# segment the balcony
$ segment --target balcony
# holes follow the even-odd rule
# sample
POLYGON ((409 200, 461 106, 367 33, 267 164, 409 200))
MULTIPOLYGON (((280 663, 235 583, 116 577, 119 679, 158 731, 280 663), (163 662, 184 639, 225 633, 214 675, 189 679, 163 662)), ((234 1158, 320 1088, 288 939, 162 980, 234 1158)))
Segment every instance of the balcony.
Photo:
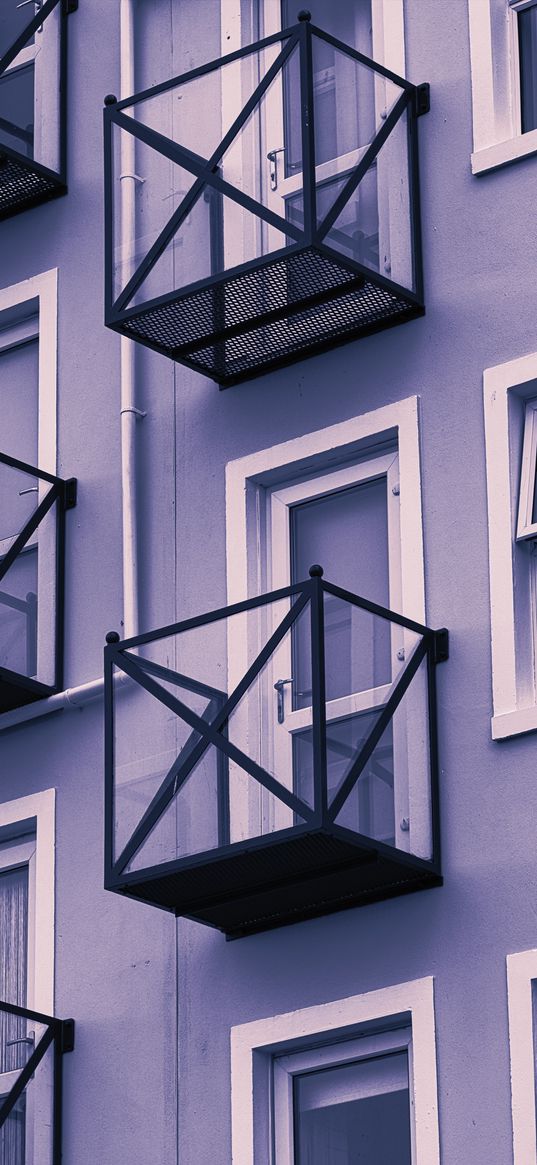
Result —
POLYGON ((24 1008, 0 1002, 0 1159, 10 1165, 23 1165, 27 1162, 33 1162, 37 1165, 61 1165, 62 1088, 62 1056, 74 1049, 74 1020, 61 1021, 24 1008))
POLYGON ((0 712, 5 712, 51 695, 63 687, 63 639, 65 512, 76 504, 76 479, 65 481, 0 452, 0 511, 3 527, 0 533, 0 712))
POLYGON ((45 0, 44 4, 29 2, 22 4, 3 0, 0 18, 0 220, 66 193, 66 93, 67 71, 67 15, 78 8, 78 0, 45 0))
POLYGON ((312 567, 308 581, 123 642, 111 632, 105 652, 106 805, 105 888, 218 928, 233 937, 441 884, 437 786, 435 664, 447 658, 447 631, 434 631, 324 581, 320 567, 312 567))
POLYGON ((428 85, 416 87, 309 23, 307 12, 294 27, 125 100, 105 99, 106 325, 211 378, 226 387, 336 345, 409 320, 424 313, 420 234, 417 117, 428 110, 428 85))

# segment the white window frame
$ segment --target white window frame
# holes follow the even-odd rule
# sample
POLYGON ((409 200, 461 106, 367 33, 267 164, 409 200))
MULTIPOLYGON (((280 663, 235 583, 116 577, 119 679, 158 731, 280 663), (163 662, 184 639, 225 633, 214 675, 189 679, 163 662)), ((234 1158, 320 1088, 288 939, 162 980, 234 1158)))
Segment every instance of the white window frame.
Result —
POLYGON ((506 959, 508 1003, 513 1139, 513 1153, 514 1165, 537 1165, 536 1106, 535 1102, 536 1068, 534 1056, 532 995, 532 982, 537 980, 537 949, 532 949, 508 955, 506 959))
POLYGON ((515 612, 515 592, 522 603, 520 580, 517 588, 515 551, 524 552, 516 543, 516 510, 512 499, 518 498, 520 466, 514 462, 510 429, 510 409, 516 396, 522 410, 524 401, 536 397, 537 375, 537 352, 484 370, 484 402, 488 516, 493 708, 492 739, 499 740, 537 729, 537 689, 535 671, 537 659, 537 560, 531 561, 529 551, 526 584, 527 596, 526 600, 527 618, 523 627, 515 612), (530 627, 533 631, 533 651, 530 650, 532 636, 527 634, 530 627))
MULTIPOLYGON (((323 1044, 332 1044, 336 1041, 365 1035, 364 1025, 377 1023, 384 1028, 400 1026, 403 1038, 402 1015, 412 1031, 412 1070, 411 1074, 414 1140, 413 1147, 413 1165, 440 1165, 436 1061, 436 1050, 433 977, 420 979, 246 1023, 231 1028, 232 1165, 260 1165, 255 1158, 255 1119, 261 1092, 267 1097, 267 1090, 260 1087, 260 1080, 277 1057, 323 1044), (265 1072, 259 1069, 264 1063, 265 1072)), ((288 1165, 279 1157, 269 1165, 288 1165)))
POLYGON ((510 4, 508 0, 468 0, 473 118, 473 152, 471 156, 472 174, 479 175, 537 153, 537 129, 522 134, 520 126, 520 93, 518 67, 518 46, 517 9, 527 5, 526 0, 522 0, 518 6, 510 4), (497 14, 500 5, 505 9, 497 14))

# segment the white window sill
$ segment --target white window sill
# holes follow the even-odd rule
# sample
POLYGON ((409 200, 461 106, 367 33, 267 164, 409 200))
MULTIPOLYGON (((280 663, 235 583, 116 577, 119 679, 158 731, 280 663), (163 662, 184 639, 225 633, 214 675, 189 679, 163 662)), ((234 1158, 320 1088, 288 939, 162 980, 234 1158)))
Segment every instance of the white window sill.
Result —
POLYGON ((492 733, 492 739, 499 741, 521 734, 537 731, 537 705, 528 707, 493 716, 491 721, 492 733))
POLYGON ((476 151, 471 156, 472 174, 479 175, 488 172, 537 153, 537 129, 536 129, 476 151))

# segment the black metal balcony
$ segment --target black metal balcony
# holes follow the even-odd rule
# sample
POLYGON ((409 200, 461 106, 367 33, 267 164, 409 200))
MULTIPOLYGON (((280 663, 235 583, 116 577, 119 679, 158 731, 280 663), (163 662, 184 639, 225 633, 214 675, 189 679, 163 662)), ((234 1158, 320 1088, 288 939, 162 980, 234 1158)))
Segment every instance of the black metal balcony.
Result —
POLYGON ((447 657, 447 631, 434 631, 323 581, 320 567, 313 567, 308 581, 123 642, 111 633, 105 652, 106 802, 105 880, 106 888, 213 926, 234 937, 313 916, 441 884, 439 844, 436 737, 435 665, 447 657))
POLYGON ((63 480, 0 452, 0 511, 4 528, 0 532, 0 713, 51 695, 63 687, 63 672, 65 511, 76 504, 76 479, 63 480))
POLYGON ((428 109, 428 85, 416 87, 303 19, 294 27, 123 101, 106 98, 105 121, 106 247, 106 323, 110 327, 210 377, 224 387, 349 340, 410 320, 424 313, 420 234, 417 117, 428 109))
POLYGON ((62 1091, 62 1056, 74 1049, 74 1021, 56 1019, 28 1009, 0 1002, 0 1159, 8 1165, 22 1165, 30 1161, 38 1165, 61 1165, 62 1091))
POLYGON ((13 0, 2 0, 0 16, 0 220, 66 193, 66 94, 67 72, 67 15, 78 8, 78 0, 47 0, 43 3, 17 3, 13 0))

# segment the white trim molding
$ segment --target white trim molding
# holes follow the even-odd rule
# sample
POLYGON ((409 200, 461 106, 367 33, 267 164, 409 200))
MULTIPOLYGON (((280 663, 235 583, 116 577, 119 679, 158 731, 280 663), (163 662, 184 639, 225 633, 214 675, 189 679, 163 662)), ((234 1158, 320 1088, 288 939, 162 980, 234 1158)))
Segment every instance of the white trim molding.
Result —
POLYGON ((468 0, 473 118, 473 152, 471 156, 472 174, 479 175, 537 153, 537 130, 521 133, 520 116, 519 83, 516 66, 517 54, 516 27, 517 13, 507 0, 468 0))
POLYGON ((20 320, 24 318, 26 306, 39 316, 39 406, 38 429, 38 467, 45 472, 57 474, 57 331, 58 273, 56 268, 29 278, 20 283, 0 289, 0 341, 2 329, 15 325, 20 327, 20 320))
POLYGON ((255 1158, 255 1139, 256 1066, 263 1057, 272 1063, 273 1057, 316 1044, 347 1038, 364 1033, 364 1026, 379 1023, 385 1028, 391 1019, 400 1023, 403 1015, 412 1028, 412 1058, 414 1137, 413 1165, 439 1165, 440 1160, 433 977, 416 980, 254 1021, 233 1027, 231 1035, 232 1165, 259 1165, 255 1158))
POLYGON ((537 729, 537 709, 535 685, 535 638, 532 631, 535 621, 534 565, 530 556, 531 547, 515 542, 525 404, 528 399, 537 395, 537 352, 530 355, 484 370, 484 403, 488 512, 493 707, 492 738, 498 740, 537 729))
POLYGON ((293 476, 326 472, 359 457, 381 452, 383 444, 393 442, 399 453, 400 488, 401 564, 402 587, 401 600, 402 612, 409 618, 425 623, 425 603, 418 409, 418 397, 412 396, 362 415, 301 436, 228 463, 226 470, 226 543, 228 603, 233 604, 261 591, 264 584, 259 564, 252 563, 252 548, 258 547, 262 505, 261 495, 276 484, 288 483, 293 476))
POLYGON ((537 978, 537 949, 507 955, 507 977, 511 1083, 514 1165, 537 1165, 537 1152, 535 1086, 534 1021, 532 1001, 532 984, 537 978))
POLYGON ((35 933, 33 937, 35 953, 35 975, 32 1008, 46 1014, 54 1015, 54 961, 55 939, 55 789, 47 790, 0 804, 0 843, 30 834, 35 837, 35 933))

